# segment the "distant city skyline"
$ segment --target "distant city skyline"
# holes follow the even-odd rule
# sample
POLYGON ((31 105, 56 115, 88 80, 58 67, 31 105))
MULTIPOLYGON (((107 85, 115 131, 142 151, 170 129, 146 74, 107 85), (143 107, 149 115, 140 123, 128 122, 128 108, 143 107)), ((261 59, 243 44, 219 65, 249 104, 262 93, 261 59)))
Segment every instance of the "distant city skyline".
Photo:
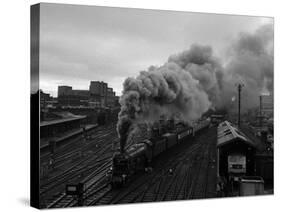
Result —
MULTIPOLYGON (((88 85, 89 83, 89 85, 84 88, 77 88, 71 85, 64 84, 60 85, 58 85, 56 91, 54 92, 49 92, 46 90, 42 90, 44 89, 40 88, 41 91, 47 94, 49 94, 53 97, 58 97, 59 89, 59 87, 70 87, 74 90, 87 90, 88 92, 90 85, 90 82, 93 81, 95 80, 90 80, 92 81, 89 81, 88 85), (54 93, 55 95, 52 94, 54 93)), ((113 87, 108 86, 109 89, 113 89, 113 92, 118 96, 116 92, 113 87)), ((102 82, 106 83, 108 82, 100 81, 98 82, 102 82)))
MULTIPOLYGON (((40 89, 57 98, 57 88, 61 85, 69 85, 77 89, 88 89, 89 81, 104 81, 116 91, 116 95, 121 96, 123 81, 128 77, 136 77, 141 70, 145 70, 152 65, 158 66, 164 64, 169 56, 189 48, 194 43, 211 46, 215 55, 225 60, 230 43, 241 33, 253 33, 261 26, 265 24, 273 24, 273 19, 268 17, 258 17, 199 13, 166 11, 135 9, 87 6, 78 6, 62 4, 41 3, 40 36, 40 89)), ((228 61, 224 60, 222 64, 228 61)))

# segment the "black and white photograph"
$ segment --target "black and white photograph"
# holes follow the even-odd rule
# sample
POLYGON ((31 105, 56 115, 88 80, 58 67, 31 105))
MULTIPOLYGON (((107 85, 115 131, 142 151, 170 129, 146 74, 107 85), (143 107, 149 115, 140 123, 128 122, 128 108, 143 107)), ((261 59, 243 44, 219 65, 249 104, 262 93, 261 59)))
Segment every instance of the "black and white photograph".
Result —
POLYGON ((186 200, 246 197, 260 195, 268 196, 274 194, 274 18, 266 16, 253 16, 182 11, 45 3, 30 6, 31 40, 31 99, 31 205, 37 208, 61 208, 186 200))

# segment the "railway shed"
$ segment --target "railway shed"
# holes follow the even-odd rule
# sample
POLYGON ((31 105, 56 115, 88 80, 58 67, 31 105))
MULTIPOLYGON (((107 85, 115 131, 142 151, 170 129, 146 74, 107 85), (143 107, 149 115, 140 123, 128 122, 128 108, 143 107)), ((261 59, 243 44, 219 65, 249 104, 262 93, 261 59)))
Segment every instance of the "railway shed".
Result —
POLYGON ((233 177, 235 179, 240 176, 253 176, 255 172, 255 159, 256 147, 255 143, 244 135, 238 128, 228 121, 224 121, 218 125, 217 132, 217 177, 223 177, 228 180, 233 177))
POLYGON ((82 122, 86 117, 87 116, 77 116, 73 117, 63 118, 62 119, 47 121, 42 121, 40 124, 40 137, 42 138, 46 137, 50 137, 58 133, 62 133, 75 129, 80 128, 80 126, 82 122))

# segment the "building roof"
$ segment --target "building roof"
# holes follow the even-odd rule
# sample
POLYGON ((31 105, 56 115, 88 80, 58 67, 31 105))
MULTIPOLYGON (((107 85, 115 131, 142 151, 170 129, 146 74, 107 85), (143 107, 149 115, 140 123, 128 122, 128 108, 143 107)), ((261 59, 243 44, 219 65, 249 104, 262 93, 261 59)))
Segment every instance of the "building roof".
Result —
POLYGON ((244 133, 237 129, 234 125, 227 121, 224 121, 218 125, 217 132, 217 146, 220 147, 235 141, 239 140, 251 146, 255 147, 255 145, 252 140, 249 139, 244 133))
POLYGON ((221 114, 212 114, 211 117, 214 118, 223 118, 225 116, 221 114))
POLYGON ((87 117, 85 116, 74 116, 76 117, 71 117, 59 119, 48 121, 44 121, 40 122, 40 127, 43 127, 52 125, 59 124, 72 121, 77 120, 83 119, 87 117))

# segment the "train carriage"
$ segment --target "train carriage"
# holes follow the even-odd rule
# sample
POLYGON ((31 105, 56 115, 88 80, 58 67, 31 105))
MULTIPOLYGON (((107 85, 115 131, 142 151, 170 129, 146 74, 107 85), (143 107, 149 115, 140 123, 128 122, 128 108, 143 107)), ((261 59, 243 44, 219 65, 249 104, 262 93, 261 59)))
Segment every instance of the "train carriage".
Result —
POLYGON ((187 127, 189 128, 186 128, 178 132, 177 133, 177 142, 179 143, 183 142, 186 138, 194 136, 193 135, 193 128, 191 127, 187 127))
POLYGON ((159 139, 154 141, 153 144, 153 157, 159 156, 158 155, 166 150, 167 143, 165 138, 161 138, 159 139))
POLYGON ((133 170, 135 171, 131 174, 134 174, 134 172, 137 172, 142 170, 142 167, 145 167, 147 162, 146 157, 147 159, 146 151, 147 153, 147 144, 143 143, 137 143, 139 144, 135 144, 128 148, 127 153, 129 155, 130 159, 130 163, 129 165, 131 170, 133 170))
POLYGON ((168 149, 177 144, 177 135, 174 133, 165 133, 163 136, 163 138, 167 139, 166 140, 166 144, 167 144, 166 148, 168 149))

